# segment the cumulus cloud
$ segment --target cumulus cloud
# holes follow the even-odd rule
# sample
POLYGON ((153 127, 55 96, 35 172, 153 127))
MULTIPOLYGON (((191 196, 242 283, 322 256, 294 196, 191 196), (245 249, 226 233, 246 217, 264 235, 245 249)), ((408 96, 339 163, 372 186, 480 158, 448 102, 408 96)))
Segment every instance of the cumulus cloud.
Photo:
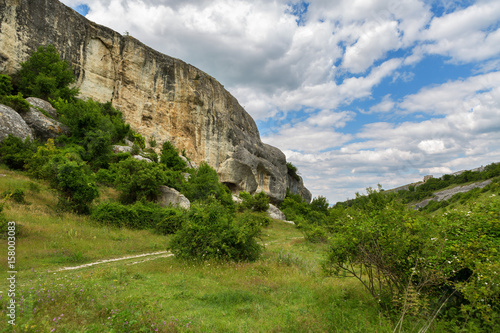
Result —
MULTIPOLYGON (((472 3, 442 0, 432 2, 416 0, 308 0, 307 11, 302 1, 225 0, 61 0, 72 7, 85 4, 90 8, 87 18, 123 33, 127 32, 157 50, 190 63, 212 75, 228 89, 258 122, 277 118, 277 125, 264 136, 263 140, 282 149, 289 160, 298 166, 306 184, 315 195, 324 195, 332 202, 352 197, 356 191, 381 183, 386 189, 419 180, 426 174, 437 174, 464 169, 500 160, 500 59, 500 3, 496 0, 479 0, 472 3), (469 65, 471 74, 432 81, 423 79, 415 67, 430 56, 444 64, 454 66, 469 65)), ((440 75, 429 71, 428 75, 440 75)))

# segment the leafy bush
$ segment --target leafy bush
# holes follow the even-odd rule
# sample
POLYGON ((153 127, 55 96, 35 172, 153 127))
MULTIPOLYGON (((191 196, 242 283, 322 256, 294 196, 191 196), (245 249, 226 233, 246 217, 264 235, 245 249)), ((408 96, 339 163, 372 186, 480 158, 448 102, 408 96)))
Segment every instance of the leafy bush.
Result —
POLYGON ((192 205, 188 215, 187 220, 182 227, 170 240, 168 248, 175 254, 177 258, 196 260, 207 260, 211 259, 220 260, 245 261, 254 261, 261 255, 261 247, 257 242, 256 238, 261 234, 260 226, 255 219, 245 219, 235 220, 231 212, 219 202, 215 200, 210 200, 204 203, 196 203, 192 205))
POLYGON ((156 204, 149 202, 137 202, 132 205, 125 205, 113 202, 106 202, 94 207, 92 214, 92 218, 104 224, 119 227, 126 227, 134 229, 153 229, 162 234, 170 234, 176 232, 181 226, 184 220, 184 214, 180 210, 173 208, 163 208, 156 204))
POLYGON ((6 198, 12 199, 14 202, 22 204, 26 204, 25 198, 25 194, 23 190, 21 189, 15 189, 14 191, 10 191, 10 190, 3 192, 1 196, 5 199, 6 198))
POLYGON ((500 327, 500 322, 497 315, 500 310, 500 277, 497 273, 499 268, 500 226, 500 203, 498 197, 492 197, 489 203, 482 205, 474 205, 467 212, 453 211, 432 219, 397 202, 393 196, 388 196, 383 193, 372 193, 368 198, 363 208, 349 208, 344 210, 342 214, 336 214, 336 220, 330 220, 331 240, 327 260, 323 268, 330 273, 344 271, 354 275, 370 292, 375 299, 388 307, 399 306, 406 312, 415 307, 417 313, 424 313, 432 308, 441 309, 463 323, 471 319, 478 320, 486 331, 495 331, 494 327, 500 327))
POLYGON ((219 183, 217 172, 206 163, 201 163, 200 167, 196 170, 191 170, 191 174, 189 180, 182 184, 181 192, 192 202, 197 200, 201 201, 206 200, 210 197, 213 196, 220 201, 226 206, 234 208, 231 192, 229 190, 224 184, 219 183))
POLYGON ((17 74, 17 85, 20 92, 25 96, 39 97, 45 100, 59 98, 67 100, 72 100, 78 93, 78 89, 74 88, 69 88, 69 85, 75 82, 76 78, 67 62, 60 59, 60 57, 53 44, 46 47, 40 46, 36 52, 32 53, 29 59, 25 62, 21 63, 21 68, 17 74))
POLYGON ((248 192, 242 191, 239 193, 239 197, 242 199, 242 203, 240 205, 241 208, 251 210, 257 212, 266 212, 269 208, 269 198, 264 192, 260 192, 252 196, 248 192))
POLYGON ((56 165, 56 177, 51 180, 51 186, 58 190, 61 196, 60 197, 59 205, 62 209, 73 211, 80 214, 86 214, 90 213, 90 206, 94 199, 98 197, 99 195, 97 188, 90 175, 90 171, 86 165, 73 161, 63 160, 56 165))
POLYGON ((111 170, 116 174, 115 186, 120 192, 120 201, 123 203, 132 203, 138 200, 144 199, 148 201, 155 201, 160 193, 159 186, 164 185, 172 187, 178 187, 179 174, 167 169, 164 165, 137 160, 133 158, 129 158, 111 166, 111 170))
POLYGON ((23 97, 21 93, 16 94, 18 95, 8 95, 0 96, 0 104, 3 104, 10 107, 19 113, 28 112, 30 107, 30 105, 23 97))
POLYGON ((3 140, 0 144, 0 161, 6 164, 9 168, 17 170, 22 170, 34 154, 34 151, 36 146, 36 142, 31 142, 29 138, 26 138, 23 142, 23 140, 19 138, 9 134, 9 136, 3 140))
POLYGON ((186 162, 180 157, 178 152, 172 144, 168 141, 163 143, 161 154, 160 162, 165 165, 170 169, 174 170, 179 171, 183 170, 186 166, 186 162))
POLYGON ((300 181, 300 176, 298 175, 298 171, 297 167, 292 164, 291 162, 287 162, 286 164, 288 172, 288 176, 289 175, 297 181, 300 181))
POLYGON ((11 95, 11 94, 13 90, 11 79, 8 75, 6 75, 0 74, 0 96, 7 95, 11 95))
POLYGON ((139 133, 138 133, 131 131, 128 136, 130 140, 140 148, 143 149, 145 149, 145 138, 139 133))

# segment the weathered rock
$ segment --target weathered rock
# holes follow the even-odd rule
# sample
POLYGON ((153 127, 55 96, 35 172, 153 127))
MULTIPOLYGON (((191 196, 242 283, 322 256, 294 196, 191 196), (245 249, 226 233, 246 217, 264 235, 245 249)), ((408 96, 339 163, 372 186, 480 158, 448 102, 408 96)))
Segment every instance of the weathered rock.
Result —
POLYGON ((31 128, 27 125, 25 121, 16 111, 9 107, 4 105, 0 104, 0 141, 8 137, 9 134, 20 138, 24 140, 27 137, 33 138, 33 134, 31 128))
POLYGON ((65 126, 56 120, 48 117, 34 107, 30 107, 28 112, 21 112, 21 116, 25 121, 31 128, 36 138, 43 140, 46 140, 51 138, 55 138, 63 134, 69 134, 69 129, 65 126))
POLYGON ((287 179, 287 187, 290 191, 291 192, 295 194, 299 194, 306 202, 310 203, 312 199, 312 195, 310 191, 304 186, 302 177, 299 176, 300 180, 298 181, 294 178, 288 174, 287 179))
POLYGON ((149 163, 152 163, 153 161, 140 155, 133 155, 132 157, 137 160, 141 161, 145 161, 149 163))
MULTIPOLYGON (((235 192, 242 190, 252 193, 263 191, 275 202, 283 201, 289 184, 285 156, 281 151, 262 142, 255 122, 232 95, 215 79, 198 69, 180 60, 162 54, 144 45, 133 37, 123 36, 112 30, 89 21, 71 9, 55 0, 0 0, 0 72, 13 73, 19 68, 19 64, 27 59, 30 53, 40 45, 53 44, 61 54, 73 67, 82 97, 89 97, 102 102, 109 101, 123 113, 125 119, 133 128, 145 137, 154 137, 160 142, 169 140, 180 150, 185 149, 189 158, 197 164, 204 161, 216 169, 221 179, 235 192)), ((293 185, 292 192, 307 196, 308 192, 301 182, 293 185)))
POLYGON ((173 206, 182 208, 186 209, 190 209, 190 201, 182 194, 176 190, 172 188, 161 185, 160 188, 160 194, 158 198, 158 204, 164 207, 173 206))
POLYGON ((112 147, 113 152, 116 153, 131 153, 133 150, 134 149, 130 146, 114 145, 112 147))
POLYGON ((26 98, 26 101, 33 106, 41 109, 48 113, 52 118, 57 119, 58 119, 58 116, 57 111, 49 102, 39 98, 33 97, 30 97, 26 98))
POLYGON ((267 213, 271 218, 285 221, 286 220, 286 216, 285 215, 279 208, 271 204, 270 203, 267 213))

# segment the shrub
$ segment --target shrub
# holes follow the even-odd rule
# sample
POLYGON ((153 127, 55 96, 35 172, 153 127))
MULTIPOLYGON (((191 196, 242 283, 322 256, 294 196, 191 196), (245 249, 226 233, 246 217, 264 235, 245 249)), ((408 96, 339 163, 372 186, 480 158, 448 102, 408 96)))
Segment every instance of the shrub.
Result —
POLYGON ((298 175, 298 171, 297 167, 290 162, 287 162, 286 164, 288 172, 288 176, 289 175, 294 179, 297 181, 300 181, 300 176, 298 175))
POLYGON ((163 143, 161 154, 160 162, 165 165, 170 169, 174 170, 179 171, 183 170, 186 166, 186 162, 180 157, 178 152, 172 144, 168 141, 163 143))
POLYGON ((128 136, 131 141, 142 149, 145 149, 145 140, 143 136, 139 133, 138 133, 131 131, 128 136))
POLYGON ((22 204, 26 204, 25 198, 25 194, 23 190, 21 189, 15 189, 13 192, 9 190, 2 193, 2 197, 12 199, 14 202, 22 204))
POLYGON ((197 203, 193 204, 188 214, 187 220, 182 227, 170 240, 168 248, 175 254, 177 258, 195 260, 207 260, 211 259, 220 260, 245 261, 254 261, 261 255, 261 247, 257 242, 256 238, 261 234, 260 225, 253 219, 245 219, 235 220, 231 212, 219 202, 215 198, 204 203, 197 203))
POLYGON ((22 170, 34 154, 34 151, 36 146, 36 142, 31 142, 29 138, 27 138, 23 141, 24 140, 14 136, 10 135, 0 143, 0 161, 6 164, 9 168, 17 170, 22 170))
POLYGON ((137 160, 133 158, 128 158, 112 166, 111 169, 116 175, 115 185, 120 192, 120 201, 123 203, 131 203, 143 199, 149 201, 155 201, 160 193, 159 188, 160 185, 166 185, 172 187, 178 187, 178 182, 179 174, 172 171, 167 170, 164 165, 137 160))
POLYGON ((163 208, 156 204, 149 202, 137 202, 132 205, 125 205, 113 202, 106 202, 94 207, 92 214, 92 218, 104 224, 119 227, 126 227, 134 229, 153 229, 162 234, 170 234, 176 232, 181 226, 184 220, 184 215, 180 210, 173 208, 163 208))
POLYGON ((80 214, 86 214, 90 213, 90 206, 94 199, 98 197, 99 195, 96 185, 93 182, 88 168, 84 164, 73 161, 63 160, 56 165, 56 177, 51 180, 51 186, 58 190, 60 194, 59 206, 67 210, 73 211, 80 214))
POLYGON ((23 97, 21 93, 16 94, 18 95, 10 95, 0 96, 0 104, 3 104, 10 107, 16 111, 16 112, 21 113, 28 112, 30 107, 30 105, 23 97))
POLYGON ((217 172, 206 163, 201 163, 200 167, 196 170, 191 170, 191 175, 188 181, 182 184, 182 193, 192 202, 197 201, 195 200, 203 201, 213 196, 225 205, 234 209, 234 205, 231 193, 227 187, 223 184, 219 183, 217 172))
POLYGON ((58 98, 69 100, 73 99, 78 93, 78 89, 74 88, 69 88, 69 85, 75 82, 76 78, 67 62, 60 59, 60 57, 53 44, 46 47, 40 46, 36 52, 32 53, 29 59, 25 62, 21 63, 21 68, 17 74, 17 83, 19 91, 26 96, 38 97, 46 100, 58 98))
POLYGON ((257 212, 266 212, 269 208, 269 198, 264 192, 260 192, 252 196, 248 193, 244 191, 239 192, 239 197, 243 200, 240 206, 241 208, 251 210, 257 212))
POLYGON ((13 89, 11 81, 11 78, 7 75, 0 74, 0 96, 7 95, 11 95, 13 89))

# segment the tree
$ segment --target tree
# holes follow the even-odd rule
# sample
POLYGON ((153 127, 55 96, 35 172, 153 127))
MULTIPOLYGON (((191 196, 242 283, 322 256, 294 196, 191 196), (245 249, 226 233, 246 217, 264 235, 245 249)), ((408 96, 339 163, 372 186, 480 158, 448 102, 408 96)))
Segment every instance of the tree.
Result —
POLYGON ((60 56, 53 45, 49 45, 46 47, 40 46, 36 52, 34 52, 26 62, 21 63, 21 68, 17 75, 18 82, 17 83, 19 91, 25 96, 39 97, 46 100, 49 98, 53 99, 60 98, 67 100, 72 100, 79 92, 77 88, 70 88, 69 85, 75 82, 76 78, 67 62, 60 59, 60 56))
POLYGON ((183 170, 186 166, 186 162, 180 157, 178 152, 172 144, 168 141, 163 143, 161 154, 161 158, 160 162, 165 165, 170 169, 177 171, 183 170))

